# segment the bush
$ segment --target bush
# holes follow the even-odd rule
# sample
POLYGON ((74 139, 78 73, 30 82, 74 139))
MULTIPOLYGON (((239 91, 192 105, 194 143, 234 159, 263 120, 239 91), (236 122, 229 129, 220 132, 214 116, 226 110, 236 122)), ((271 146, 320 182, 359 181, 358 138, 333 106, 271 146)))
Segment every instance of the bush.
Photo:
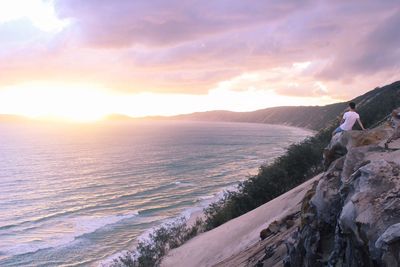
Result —
POLYGON ((203 222, 201 219, 197 219, 193 226, 188 226, 185 218, 179 218, 178 220, 171 223, 162 225, 149 235, 148 239, 139 241, 134 253, 128 252, 113 261, 111 265, 113 267, 125 266, 132 267, 149 267, 158 266, 161 259, 169 250, 178 247, 188 240, 192 238, 200 232, 203 231, 203 222))
POLYGON ((314 176, 323 170, 322 161, 322 151, 330 141, 331 133, 336 125, 334 124, 312 137, 308 138, 300 143, 291 145, 285 154, 279 157, 270 165, 260 167, 257 175, 252 176, 247 180, 240 183, 237 192, 227 191, 222 199, 212 204, 203 211, 206 213, 205 226, 207 230, 214 228, 259 206, 273 199, 299 185, 308 179, 314 176))

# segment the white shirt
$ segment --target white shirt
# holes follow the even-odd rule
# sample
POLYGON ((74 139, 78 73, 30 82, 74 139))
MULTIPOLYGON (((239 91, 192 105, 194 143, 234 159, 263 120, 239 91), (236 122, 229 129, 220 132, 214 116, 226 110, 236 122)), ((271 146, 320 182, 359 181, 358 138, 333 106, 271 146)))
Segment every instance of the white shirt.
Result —
POLYGON ((353 111, 349 111, 345 113, 344 112, 343 119, 345 120, 340 126, 341 129, 347 131, 352 130, 353 125, 355 124, 356 120, 360 118, 359 114, 353 111))

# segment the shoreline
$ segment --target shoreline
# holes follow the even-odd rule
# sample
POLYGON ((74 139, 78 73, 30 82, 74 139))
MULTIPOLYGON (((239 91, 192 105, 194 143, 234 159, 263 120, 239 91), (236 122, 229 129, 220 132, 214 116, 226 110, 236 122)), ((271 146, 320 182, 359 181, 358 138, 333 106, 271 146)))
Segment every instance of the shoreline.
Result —
MULTIPOLYGON (((228 191, 236 191, 238 186, 240 182, 245 180, 248 178, 236 181, 234 185, 230 185, 223 188, 212 196, 204 196, 206 199, 199 201, 198 205, 191 206, 182 211, 179 215, 168 219, 166 219, 159 224, 152 227, 148 229, 142 233, 136 238, 132 242, 132 244, 129 249, 118 252, 110 256, 103 260, 98 261, 95 266, 108 266, 108 264, 112 263, 113 259, 117 259, 121 256, 128 254, 134 258, 136 247, 139 241, 148 239, 150 234, 154 232, 157 229, 167 225, 172 222, 176 222, 183 218, 185 219, 185 223, 187 227, 191 227, 195 225, 196 221, 199 219, 204 219, 205 217, 204 209, 208 207, 210 204, 214 203, 223 198, 224 193, 228 191)), ((250 124, 279 126, 280 127, 296 128, 308 133, 304 138, 298 141, 290 144, 294 144, 300 142, 309 137, 314 135, 317 132, 312 130, 289 125, 275 124, 260 123, 252 122, 241 122, 207 121, 186 121, 197 123, 197 122, 216 123, 220 124, 221 123, 241 123, 250 124)), ((195 238, 207 232, 202 232, 198 234, 193 238, 195 238)), ((278 156, 271 158, 272 161, 282 155, 278 155, 278 156)), ((183 246, 192 239, 190 239, 179 247, 183 246)), ((258 171, 257 172, 249 175, 255 175, 258 171)), ((236 218, 229 220, 231 221, 236 219, 236 218)))
POLYGON ((248 124, 252 124, 277 126, 281 126, 285 127, 294 128, 300 129, 304 131, 311 132, 311 134, 316 134, 318 131, 310 128, 302 127, 294 125, 283 123, 274 123, 256 122, 236 121, 226 121, 220 120, 222 121, 212 120, 199 120, 179 119, 174 119, 166 120, 168 119, 164 120, 160 120, 167 122, 167 121, 176 122, 176 121, 183 122, 195 122, 214 123, 233 123, 248 124))
POLYGON ((133 259, 135 258, 135 254, 137 245, 141 241, 149 240, 149 235, 158 229, 171 223, 177 222, 183 218, 184 218, 186 227, 190 227, 194 226, 197 220, 205 218, 204 209, 213 203, 219 200, 223 197, 224 192, 228 191, 236 190, 238 185, 230 185, 217 192, 212 196, 208 197, 205 199, 198 202, 198 205, 189 207, 184 210, 178 215, 164 220, 158 224, 148 229, 143 232, 133 240, 129 248, 125 250, 120 251, 94 263, 90 266, 105 267, 110 266, 114 260, 118 260, 122 256, 129 255, 133 259))

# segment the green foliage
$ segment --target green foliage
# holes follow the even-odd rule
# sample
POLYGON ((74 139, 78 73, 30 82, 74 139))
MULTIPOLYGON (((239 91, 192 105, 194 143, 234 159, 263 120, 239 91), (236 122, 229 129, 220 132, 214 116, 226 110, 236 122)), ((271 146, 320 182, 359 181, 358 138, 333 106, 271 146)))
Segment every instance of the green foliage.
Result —
POLYGON ((364 126, 368 128, 374 126, 374 124, 390 114, 392 110, 400 106, 400 82, 397 82, 390 85, 380 88, 382 90, 370 100, 363 103, 357 108, 361 118, 365 125, 364 126))
POLYGON ((137 257, 132 257, 132 253, 129 252, 115 260, 111 265, 113 267, 127 266, 128 267, 149 267, 158 266, 161 258, 170 250, 179 246, 196 235, 203 230, 203 222, 201 219, 197 219, 195 223, 191 226, 187 226, 187 221, 183 218, 181 218, 176 221, 162 226, 158 228, 152 233, 149 235, 148 239, 139 241, 134 253, 137 257))
POLYGON ((330 139, 330 129, 321 132, 315 136, 307 139, 300 143, 291 145, 285 154, 277 159, 271 164, 267 166, 260 166, 258 174, 239 184, 238 191, 234 192, 226 192, 223 198, 205 209, 206 219, 206 229, 211 229, 218 226, 231 219, 239 216, 271 200, 295 187, 311 177, 322 171, 322 150, 328 143, 330 139))

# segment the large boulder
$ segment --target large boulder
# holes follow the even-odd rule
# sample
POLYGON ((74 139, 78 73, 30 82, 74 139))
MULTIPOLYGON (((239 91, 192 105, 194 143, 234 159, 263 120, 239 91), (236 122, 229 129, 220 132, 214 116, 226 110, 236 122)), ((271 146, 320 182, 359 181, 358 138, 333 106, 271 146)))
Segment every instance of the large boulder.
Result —
POLYGON ((390 137, 393 132, 393 128, 389 124, 385 123, 385 124, 373 129, 362 131, 347 131, 336 134, 333 136, 331 141, 328 146, 324 150, 323 155, 325 168, 327 169, 334 160, 347 154, 348 151, 352 148, 371 145, 379 145, 383 147, 383 143, 390 137))

